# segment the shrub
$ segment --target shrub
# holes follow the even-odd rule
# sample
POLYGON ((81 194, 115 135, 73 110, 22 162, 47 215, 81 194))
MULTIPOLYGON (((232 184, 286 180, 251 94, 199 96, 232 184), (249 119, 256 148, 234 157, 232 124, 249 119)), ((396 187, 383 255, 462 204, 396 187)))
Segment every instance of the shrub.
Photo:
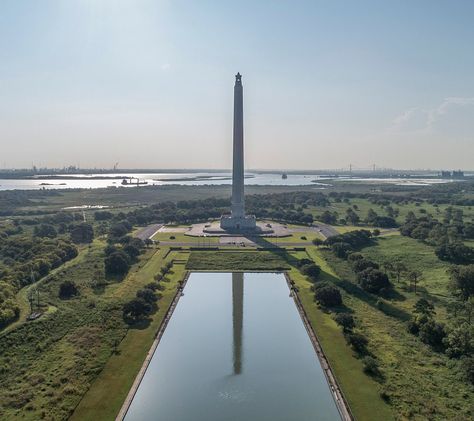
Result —
POLYGON ((140 298, 147 302, 147 303, 152 304, 156 302, 157 300, 157 298, 155 294, 151 289, 146 288, 139 290, 136 294, 137 298, 140 298))
POLYGON ((151 305, 142 298, 137 297, 124 304, 123 309, 123 316, 126 321, 136 322, 142 319, 150 313, 152 308, 151 305))
POLYGON ((376 376, 380 375, 380 373, 377 361, 372 357, 370 356, 365 356, 362 360, 363 366, 363 370, 366 374, 374 376, 376 376))
POLYGON ((317 265, 313 263, 311 263, 305 265, 301 267, 301 272, 313 280, 316 280, 320 274, 321 270, 321 268, 317 265))
POLYGON ((474 385, 474 356, 469 356, 461 359, 461 367, 463 374, 464 378, 470 383, 474 385))
POLYGON ((347 342, 354 350, 360 354, 366 354, 367 352, 368 339, 363 335, 359 333, 347 333, 345 336, 347 342))
POLYGON ((68 280, 65 280, 60 284, 59 289, 59 297, 63 299, 68 299, 79 294, 79 292, 76 285, 73 281, 68 280))
POLYGON ((129 269, 130 265, 129 263, 129 259, 127 255, 121 251, 118 251, 113 253, 106 257, 105 262, 105 270, 107 274, 116 275, 123 275, 127 273, 129 269))
POLYGON ((420 325, 419 331, 418 335, 423 342, 432 346, 436 348, 443 346, 443 340, 446 335, 443 324, 438 323, 433 320, 428 320, 427 322, 420 325))
POLYGON ((371 293, 380 293, 382 289, 388 288, 391 285, 387 275, 380 270, 370 267, 358 273, 357 278, 359 283, 364 290, 371 293))
POLYGON ((341 326, 345 332, 350 332, 355 326, 355 322, 353 316, 347 313, 338 313, 334 318, 337 324, 341 326))
POLYGON ((94 233, 92 225, 85 222, 73 226, 70 232, 71 240, 75 243, 79 244, 84 243, 91 243, 94 237, 94 233))
POLYGON ((340 292, 338 288, 331 285, 327 285, 316 289, 315 294, 316 299, 322 306, 327 307, 332 307, 342 305, 342 297, 340 292))

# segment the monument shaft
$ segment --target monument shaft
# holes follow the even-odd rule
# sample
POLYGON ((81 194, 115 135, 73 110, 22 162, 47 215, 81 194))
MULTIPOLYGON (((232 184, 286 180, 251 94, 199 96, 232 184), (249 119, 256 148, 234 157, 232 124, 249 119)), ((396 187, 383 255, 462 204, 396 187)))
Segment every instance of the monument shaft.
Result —
POLYGON ((246 231, 247 232, 255 232, 256 226, 255 216, 245 214, 244 191, 244 158, 243 135, 243 90, 240 72, 236 76, 234 88, 234 110, 233 133, 233 157, 232 186, 231 215, 222 215, 220 223, 222 229, 234 232, 246 231))
POLYGON ((242 218, 244 215, 244 166, 243 133, 243 89, 240 74, 237 74, 234 89, 234 110, 233 133, 233 173, 232 196, 232 209, 231 207, 232 216, 242 218))

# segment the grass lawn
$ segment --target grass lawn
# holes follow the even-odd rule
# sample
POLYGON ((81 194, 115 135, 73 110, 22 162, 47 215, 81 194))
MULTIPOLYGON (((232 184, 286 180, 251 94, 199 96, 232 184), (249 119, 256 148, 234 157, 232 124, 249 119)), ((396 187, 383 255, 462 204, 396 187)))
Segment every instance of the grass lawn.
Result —
POLYGON ((193 251, 190 255, 186 268, 189 270, 214 271, 228 271, 237 270, 235 271, 251 270, 255 271, 262 270, 282 270, 289 269, 288 259, 291 259, 291 255, 283 252, 259 251, 244 252, 230 251, 193 251))

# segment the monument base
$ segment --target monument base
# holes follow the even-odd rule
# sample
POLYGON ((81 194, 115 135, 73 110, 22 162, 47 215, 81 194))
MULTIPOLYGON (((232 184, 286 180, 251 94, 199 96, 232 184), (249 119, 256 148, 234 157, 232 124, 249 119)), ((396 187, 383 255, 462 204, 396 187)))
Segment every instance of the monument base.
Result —
POLYGON ((256 220, 255 216, 251 215, 247 215, 243 217, 236 217, 229 215, 222 215, 220 222, 220 226, 223 230, 235 232, 247 232, 256 230, 256 220))

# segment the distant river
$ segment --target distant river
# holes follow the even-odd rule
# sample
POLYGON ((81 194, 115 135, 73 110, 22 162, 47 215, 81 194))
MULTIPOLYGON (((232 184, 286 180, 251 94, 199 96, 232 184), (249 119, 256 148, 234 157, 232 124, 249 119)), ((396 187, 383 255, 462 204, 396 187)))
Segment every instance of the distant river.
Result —
MULTIPOLYGON (((112 187, 121 187, 123 178, 129 180, 132 176, 132 184, 125 185, 125 187, 133 186, 137 179, 149 186, 154 185, 231 185, 231 173, 193 173, 171 173, 97 174, 82 174, 62 176, 57 174, 54 178, 40 178, 18 179, 0 179, 0 190, 74 189, 90 189, 112 187)), ((289 174, 285 180, 280 173, 246 173, 245 185, 266 185, 270 186, 281 185, 291 186, 304 185, 311 185, 323 189, 331 185, 331 180, 326 176, 306 174, 300 175, 289 174)), ((408 179, 400 178, 355 178, 341 177, 337 180, 371 183, 386 183, 400 185, 429 185, 437 183, 444 183, 450 180, 415 178, 408 179)))

